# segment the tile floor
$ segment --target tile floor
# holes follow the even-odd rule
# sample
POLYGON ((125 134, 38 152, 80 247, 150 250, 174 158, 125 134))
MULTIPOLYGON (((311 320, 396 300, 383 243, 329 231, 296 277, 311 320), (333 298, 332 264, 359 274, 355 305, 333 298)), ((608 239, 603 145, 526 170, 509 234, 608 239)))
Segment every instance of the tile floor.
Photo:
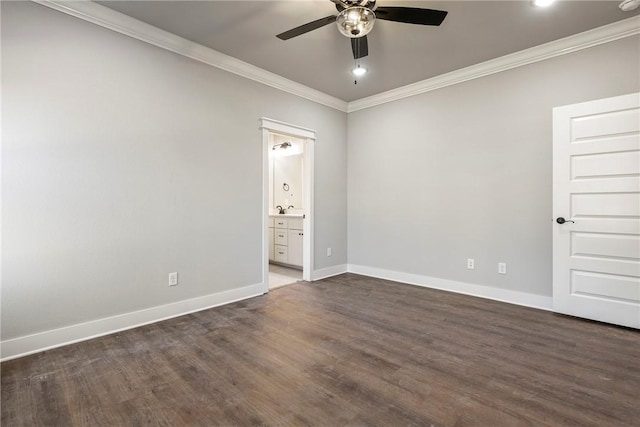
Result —
POLYGON ((269 288, 272 289, 283 286, 295 283, 300 280, 302 280, 302 270, 291 268, 284 267, 279 265, 269 264, 269 288))

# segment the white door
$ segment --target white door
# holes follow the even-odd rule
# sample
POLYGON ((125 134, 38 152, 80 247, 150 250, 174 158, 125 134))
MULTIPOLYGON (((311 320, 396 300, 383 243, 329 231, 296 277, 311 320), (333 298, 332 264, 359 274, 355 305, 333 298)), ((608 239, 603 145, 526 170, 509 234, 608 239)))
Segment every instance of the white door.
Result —
POLYGON ((640 329, 640 93, 622 96, 555 108, 553 112, 553 297, 554 311, 567 314, 640 329))

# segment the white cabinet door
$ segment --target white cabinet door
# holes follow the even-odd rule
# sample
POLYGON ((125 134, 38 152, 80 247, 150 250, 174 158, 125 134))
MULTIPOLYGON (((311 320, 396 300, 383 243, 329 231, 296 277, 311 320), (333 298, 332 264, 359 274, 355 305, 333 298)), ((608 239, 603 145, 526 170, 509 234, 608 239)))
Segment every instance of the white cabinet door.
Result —
POLYGON ((288 220, 288 228, 290 229, 303 230, 303 219, 301 218, 291 218, 289 219, 288 220))
POLYGON ((288 263, 292 265, 299 266, 301 267, 303 264, 303 230, 288 230, 288 263))
POLYGON ((274 262, 275 258, 275 247, 274 228, 271 227, 268 229, 269 233, 269 260, 274 262))
POLYGON ((636 328, 640 328, 640 93, 555 108, 553 119, 554 132, 553 139, 554 194, 553 199, 554 220, 553 227, 553 302, 555 311, 572 315, 636 328))

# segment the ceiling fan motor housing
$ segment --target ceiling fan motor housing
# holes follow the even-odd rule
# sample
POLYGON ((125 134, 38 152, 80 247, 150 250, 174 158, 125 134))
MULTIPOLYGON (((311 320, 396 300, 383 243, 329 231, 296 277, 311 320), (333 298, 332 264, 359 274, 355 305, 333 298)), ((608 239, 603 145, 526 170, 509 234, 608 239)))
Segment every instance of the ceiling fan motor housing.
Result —
POLYGON ((355 6, 359 6, 366 7, 372 9, 375 7, 376 0, 329 0, 334 3, 339 12, 347 8, 355 6))
POLYGON ((363 7, 368 9, 375 10, 376 8, 376 0, 331 0, 334 4, 339 13, 348 8, 353 7, 363 7))

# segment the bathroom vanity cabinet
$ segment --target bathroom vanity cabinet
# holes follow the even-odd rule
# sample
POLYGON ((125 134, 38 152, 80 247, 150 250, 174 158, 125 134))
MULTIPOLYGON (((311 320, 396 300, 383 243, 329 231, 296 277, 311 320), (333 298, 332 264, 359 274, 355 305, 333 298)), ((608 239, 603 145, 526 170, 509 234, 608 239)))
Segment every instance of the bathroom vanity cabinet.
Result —
POLYGON ((269 217, 269 261, 290 266, 303 267, 303 220, 301 216, 291 216, 275 215, 269 217))

